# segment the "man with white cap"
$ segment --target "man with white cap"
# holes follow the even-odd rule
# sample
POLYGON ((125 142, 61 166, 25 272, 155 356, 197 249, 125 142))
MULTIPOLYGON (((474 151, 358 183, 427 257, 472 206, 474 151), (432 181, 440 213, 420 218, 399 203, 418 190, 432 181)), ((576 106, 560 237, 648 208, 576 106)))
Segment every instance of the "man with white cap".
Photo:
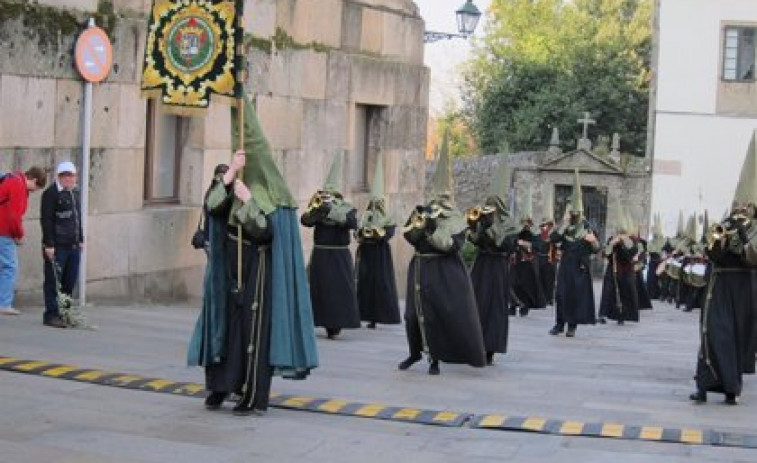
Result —
POLYGON ((58 282, 60 286, 60 292, 70 296, 77 281, 79 271, 80 253, 85 241, 82 232, 80 193, 76 186, 77 180, 77 169, 71 161, 64 161, 58 164, 56 171, 56 181, 45 190, 41 198, 40 211, 44 265, 44 288, 45 310, 42 321, 46 326, 65 328, 66 324, 61 317, 58 302, 58 282))

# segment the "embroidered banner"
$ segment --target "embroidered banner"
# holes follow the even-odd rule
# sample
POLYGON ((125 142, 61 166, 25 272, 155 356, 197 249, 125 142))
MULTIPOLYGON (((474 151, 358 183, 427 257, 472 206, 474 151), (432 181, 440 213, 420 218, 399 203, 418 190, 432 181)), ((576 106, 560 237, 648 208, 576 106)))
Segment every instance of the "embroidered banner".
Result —
POLYGON ((164 111, 187 116, 203 115, 210 103, 211 93, 214 99, 234 99, 238 90, 236 75, 241 63, 235 52, 242 38, 242 30, 237 25, 237 19, 240 15, 234 0, 154 0, 148 28, 141 88, 143 97, 160 99, 164 111))

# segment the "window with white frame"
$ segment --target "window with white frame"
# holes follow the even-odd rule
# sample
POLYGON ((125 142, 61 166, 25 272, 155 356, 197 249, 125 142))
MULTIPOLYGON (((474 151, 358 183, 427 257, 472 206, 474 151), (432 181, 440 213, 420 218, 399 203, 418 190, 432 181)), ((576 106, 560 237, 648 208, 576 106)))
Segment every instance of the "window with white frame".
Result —
POLYGON ((726 27, 724 33, 723 72, 723 81, 741 81, 751 82, 755 81, 755 31, 757 28, 751 27, 726 27))

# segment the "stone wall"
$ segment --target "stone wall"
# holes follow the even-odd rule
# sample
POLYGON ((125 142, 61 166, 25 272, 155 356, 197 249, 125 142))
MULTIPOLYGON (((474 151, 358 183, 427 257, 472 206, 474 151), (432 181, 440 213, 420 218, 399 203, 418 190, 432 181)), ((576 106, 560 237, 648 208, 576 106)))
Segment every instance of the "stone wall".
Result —
MULTIPOLYGON (((146 103, 138 94, 149 0, 44 0, 34 3, 14 0, 0 0, 0 165, 1 170, 24 169, 35 163, 52 169, 63 158, 81 163, 81 110, 84 84, 73 68, 73 44, 90 15, 110 34, 114 50, 113 71, 103 83, 94 85, 91 147, 89 223, 87 236, 88 268, 88 296, 95 300, 130 297, 156 300, 195 297, 200 293, 204 254, 190 248, 189 241, 197 222, 203 191, 209 182, 213 166, 230 158, 229 107, 215 103, 204 119, 190 119, 179 174, 179 204, 152 206, 144 205, 146 103)), ((372 156, 367 161, 366 179, 371 179, 377 157, 384 159, 388 201, 398 217, 403 217, 421 197, 423 186, 423 156, 428 108, 428 69, 423 66, 423 22, 411 0, 246 0, 245 8, 247 55, 251 73, 247 88, 256 100, 259 117, 275 151, 277 161, 302 207, 323 181, 334 153, 348 158, 354 147, 354 120, 356 104, 381 107, 381 121, 372 156)), ((20 252, 21 272, 18 284, 20 302, 41 304, 42 264, 39 251, 40 233, 38 223, 39 193, 32 196, 24 224, 28 237, 20 252)), ((398 282, 403 282, 411 250, 402 239, 393 240, 398 282)), ((351 192, 345 187, 345 195, 359 207, 368 201, 365 187, 351 192)), ((309 255, 312 240, 308 229, 303 229, 303 242, 309 255)))

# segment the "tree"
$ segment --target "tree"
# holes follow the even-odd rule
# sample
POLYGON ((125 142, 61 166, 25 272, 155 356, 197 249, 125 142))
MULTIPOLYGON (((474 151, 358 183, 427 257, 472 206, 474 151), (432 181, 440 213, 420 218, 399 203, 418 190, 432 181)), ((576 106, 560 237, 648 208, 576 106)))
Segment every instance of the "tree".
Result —
POLYGON ((490 8, 491 20, 473 59, 466 65, 464 89, 464 114, 474 132, 481 150, 485 152, 500 152, 505 144, 517 151, 543 149, 554 126, 560 130, 563 148, 572 149, 581 129, 575 121, 587 110, 598 123, 591 129, 594 134, 610 135, 616 132, 620 134, 622 151, 643 155, 646 137, 651 37, 651 0, 572 0, 493 0, 490 8))
POLYGON ((468 122, 459 109, 449 103, 446 104, 442 115, 435 117, 429 119, 429 127, 426 154, 427 159, 433 158, 436 147, 441 144, 441 138, 445 131, 449 129, 449 154, 453 157, 471 156, 477 154, 478 148, 471 129, 468 122))

